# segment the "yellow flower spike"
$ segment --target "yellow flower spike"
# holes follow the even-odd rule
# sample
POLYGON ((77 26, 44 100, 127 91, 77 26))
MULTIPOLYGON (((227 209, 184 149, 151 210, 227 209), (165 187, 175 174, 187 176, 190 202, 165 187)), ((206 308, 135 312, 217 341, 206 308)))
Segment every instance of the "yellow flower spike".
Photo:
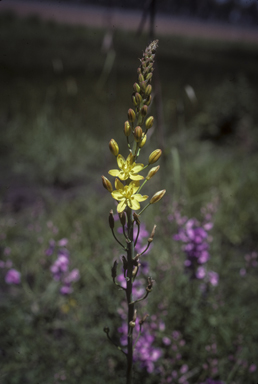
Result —
POLYGON ((114 139, 111 139, 109 143, 109 147, 112 154, 117 157, 119 153, 119 149, 118 145, 114 139))
POLYGON ((139 202, 145 201, 148 197, 149 196, 138 194, 136 193, 139 188, 139 181, 134 181, 130 182, 130 184, 124 186, 119 179, 115 179, 115 184, 116 190, 111 193, 112 197, 116 200, 120 202, 119 203, 117 207, 117 212, 119 213, 123 212, 127 205, 130 209, 136 210, 140 209, 140 205, 139 202))
POLYGON ((133 156, 131 152, 130 153, 125 161, 124 157, 120 154, 117 157, 117 163, 120 170, 110 170, 108 173, 112 176, 117 177, 121 180, 126 180, 129 178, 135 181, 144 179, 144 177, 137 174, 144 168, 144 164, 135 164, 133 156))
POLYGON ((158 161, 158 160, 160 157, 162 153, 162 150, 161 149, 157 149, 155 150, 150 154, 149 159, 149 164, 153 164, 158 161))
POLYGON ((110 192, 114 191, 113 190, 113 188, 111 182, 104 176, 102 176, 102 183, 105 189, 106 189, 110 192))
POLYGON ((146 179, 147 180, 149 180, 157 173, 160 168, 160 166, 155 166, 157 167, 154 167, 149 171, 147 176, 146 179))
POLYGON ((162 190, 160 191, 155 193, 151 199, 150 202, 150 204, 152 204, 156 203, 161 200, 164 195, 166 192, 166 190, 162 190))

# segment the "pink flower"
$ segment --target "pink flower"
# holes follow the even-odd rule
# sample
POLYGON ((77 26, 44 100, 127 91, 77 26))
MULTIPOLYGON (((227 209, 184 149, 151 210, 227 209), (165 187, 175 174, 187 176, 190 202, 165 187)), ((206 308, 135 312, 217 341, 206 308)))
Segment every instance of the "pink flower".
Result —
POLYGON ((251 364, 249 368, 249 372, 251 372, 251 373, 256 371, 257 367, 255 364, 251 364))
POLYGON ((20 273, 19 271, 18 273, 18 271, 14 269, 10 269, 6 274, 5 279, 6 283, 9 284, 19 284, 21 280, 20 273))

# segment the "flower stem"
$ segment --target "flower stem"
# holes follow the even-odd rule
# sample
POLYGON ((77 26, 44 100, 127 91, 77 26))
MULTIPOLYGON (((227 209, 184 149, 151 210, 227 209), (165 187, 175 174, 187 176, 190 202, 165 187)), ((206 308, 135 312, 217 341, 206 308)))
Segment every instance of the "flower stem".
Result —
POLYGON ((128 244, 127 251, 127 257, 128 263, 127 278, 128 276, 126 292, 128 309, 128 343, 127 361, 127 365, 126 384, 132 384, 132 378, 133 356, 133 328, 129 324, 133 320, 134 312, 134 305, 129 305, 132 301, 132 289, 133 285, 132 278, 133 265, 134 251, 133 226, 134 221, 133 219, 132 210, 127 206, 127 211, 128 234, 128 238, 132 241, 128 244))

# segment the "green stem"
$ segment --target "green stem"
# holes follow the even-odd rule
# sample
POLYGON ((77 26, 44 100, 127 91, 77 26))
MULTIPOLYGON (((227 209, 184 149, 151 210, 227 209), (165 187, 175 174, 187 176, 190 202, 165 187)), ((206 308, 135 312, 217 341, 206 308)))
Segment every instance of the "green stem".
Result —
POLYGON ((132 306, 137 303, 145 299, 146 297, 147 299, 147 297, 150 292, 151 291, 147 291, 144 297, 142 297, 142 298, 135 301, 130 302, 129 305, 132 306))
POLYGON ((114 232, 114 230, 112 227, 111 229, 113 236, 118 243, 122 246, 125 251, 126 249, 122 243, 118 240, 114 232))
POLYGON ((144 181, 137 191, 138 194, 142 188, 146 183, 148 180, 145 179, 144 181))
POLYGON ((132 378, 133 356, 133 328, 129 324, 133 320, 134 312, 134 305, 129 305, 132 301, 132 289, 133 285, 132 278, 133 265, 134 251, 133 226, 134 221, 133 220, 133 216, 132 211, 128 206, 126 212, 127 213, 128 233, 128 238, 132 241, 128 244, 127 251, 127 257, 128 263, 127 278, 128 276, 126 292, 128 308, 128 343, 127 361, 127 365, 126 384, 132 384, 132 378))
POLYGON ((149 207, 150 203, 148 203, 140 212, 139 214, 138 212, 138 216, 140 216, 145 210, 146 209, 149 207))

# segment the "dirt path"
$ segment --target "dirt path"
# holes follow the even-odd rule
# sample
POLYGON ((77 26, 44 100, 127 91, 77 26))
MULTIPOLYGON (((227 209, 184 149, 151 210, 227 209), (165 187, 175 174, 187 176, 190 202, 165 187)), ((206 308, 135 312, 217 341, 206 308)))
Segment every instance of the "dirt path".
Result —
MULTIPOLYGON (((11 10, 21 17, 25 17, 33 14, 39 16, 44 20, 53 20, 57 22, 75 25, 81 25, 101 28, 106 26, 108 18, 115 29, 135 30, 138 28, 141 18, 141 13, 137 11, 122 10, 113 8, 111 12, 106 7, 99 7, 71 5, 55 2, 43 3, 35 1, 3 0, 0 3, 0 12, 11 10)), ((194 37, 201 37, 207 39, 212 39, 237 42, 240 41, 258 44, 258 29, 252 28, 239 27, 221 24, 200 22, 191 20, 181 19, 163 15, 158 15, 156 19, 156 35, 174 35, 194 37)))

